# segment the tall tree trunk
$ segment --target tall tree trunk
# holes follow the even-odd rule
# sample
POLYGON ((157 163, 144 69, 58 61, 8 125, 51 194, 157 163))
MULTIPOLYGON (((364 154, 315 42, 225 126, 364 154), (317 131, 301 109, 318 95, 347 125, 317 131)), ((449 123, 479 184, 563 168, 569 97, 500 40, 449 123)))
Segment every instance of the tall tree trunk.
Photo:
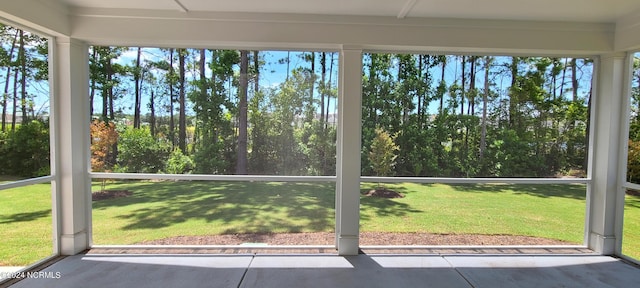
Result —
POLYGON ((186 89, 185 76, 186 73, 185 68, 185 56, 186 51, 183 49, 178 49, 179 65, 179 134, 178 141, 179 147, 182 152, 186 154, 186 108, 185 87, 186 89))
POLYGON ((108 97, 109 99, 108 92, 109 88, 105 85, 103 85, 102 92, 102 105, 103 103, 102 112, 102 117, 104 121, 108 120, 108 97))
MULTIPOLYGON (((2 103, 3 110, 2 111, 2 120, 1 129, 4 133, 6 130, 6 120, 8 102, 9 94, 9 86, 11 75, 11 68, 12 68, 10 64, 8 64, 6 70, 5 84, 2 103)), ((8 56, 9 62, 13 58, 13 54, 15 49, 15 44, 16 44, 19 31, 16 31, 12 41, 11 47, 8 56)))
POLYGON ((17 93, 18 89, 18 82, 19 78, 18 77, 19 73, 19 69, 17 66, 14 71, 13 92, 13 105, 12 116, 11 131, 15 131, 17 118, 18 101, 18 97, 17 93))
MULTIPOLYGON (((418 117, 419 122, 422 123, 423 113, 422 103, 423 97, 423 90, 422 88, 418 88, 418 96, 417 94, 418 100, 418 105, 417 109, 418 117)), ((424 59, 424 55, 420 54, 421 55, 418 55, 418 78, 419 80, 422 76, 423 64, 424 59)), ((422 87, 421 85, 418 87, 422 87)))
POLYGON ((431 85, 431 73, 429 70, 432 65, 433 57, 429 55, 423 55, 423 60, 422 69, 424 70, 424 74, 421 73, 423 78, 422 81, 421 91, 422 105, 422 110, 420 116, 420 121, 423 128, 426 127, 426 123, 424 122, 425 118, 428 120, 428 109, 430 102, 430 94, 429 88, 431 85))
POLYGON ((466 85, 465 87, 466 77, 466 56, 463 55, 462 58, 461 62, 462 66, 462 74, 461 93, 461 100, 460 105, 461 109, 460 111, 460 115, 464 115, 464 109, 465 95, 465 91, 466 85))
MULTIPOLYGON (((102 120, 107 122, 108 118, 108 87, 109 83, 105 81, 102 86, 101 88, 102 104, 102 120)), ((103 80, 107 78, 107 64, 103 54, 99 54, 101 67, 105 70, 100 72, 104 72, 104 75, 99 75, 100 78, 104 77, 103 80)), ((107 48, 100 47, 101 51, 102 51, 107 48)))
MULTIPOLYGON (((112 64, 112 59, 110 55, 107 60, 107 79, 109 84, 108 87, 109 109, 109 119, 113 121, 115 119, 114 106, 114 89, 113 80, 114 72, 112 64)), ((118 154, 119 154, 117 142, 112 145, 112 151, 110 163, 117 163, 118 154)), ((109 55, 111 52, 109 49, 109 55)), ((110 49, 112 48, 107 48, 110 49)))
MULTIPOLYGON (((587 114, 586 121, 585 142, 585 146, 588 150, 590 143, 591 112, 592 101, 593 91, 593 86, 591 85, 588 96, 587 103, 587 114)), ((586 166, 588 166, 589 158, 589 153, 585 153, 583 165, 583 169, 586 171, 590 168, 586 166)))
POLYGON ((114 74, 111 60, 110 56, 107 60, 107 82, 109 83, 108 88, 107 95, 108 93, 108 98, 109 104, 108 102, 109 112, 109 117, 110 121, 115 119, 114 110, 114 95, 113 74, 114 74))
MULTIPOLYGON (((95 97, 96 85, 96 81, 95 77, 89 77, 90 79, 90 94, 89 98, 90 117, 93 117, 94 111, 94 106, 93 102, 95 97)), ((97 51, 95 46, 93 46, 92 49, 92 55, 93 63, 97 63, 98 62, 97 51)))
POLYGON ((150 95, 150 102, 149 106, 150 110, 150 131, 151 135, 155 138, 156 134, 156 124, 155 105, 155 97, 154 92, 156 91, 152 89, 150 95))
MULTIPOLYGON (((563 66, 561 80, 559 92, 560 96, 562 96, 564 92, 564 88, 566 76, 566 72, 568 68, 567 61, 568 63, 568 58, 565 58, 565 62, 563 66)), ((555 94, 555 89, 554 92, 554 100, 556 99, 555 94)))
MULTIPOLYGON (((332 52, 331 55, 329 69, 329 73, 328 86, 330 90, 332 86, 332 79, 334 63, 334 52, 332 52)), ((330 95, 328 95, 327 98, 326 114, 325 123, 328 123, 330 111, 329 111, 331 99, 330 95)))
POLYGON ((287 55, 286 62, 287 66, 286 77, 286 81, 290 80, 289 79, 290 73, 290 51, 287 51, 287 55))
POLYGON ((518 74, 518 67, 519 57, 512 57, 512 61, 510 65, 511 75, 511 89, 510 94, 511 96, 509 100, 509 124, 510 128, 515 128, 516 124, 517 111, 518 103, 518 96, 514 95, 516 91, 516 87, 518 74))
POLYGON ((18 53, 19 57, 20 66, 21 72, 21 79, 20 83, 21 89, 21 99, 22 119, 22 123, 28 122, 27 100, 26 81, 27 74, 26 67, 26 57, 25 44, 24 37, 25 39, 24 31, 20 29, 20 45, 18 53))
POLYGON ((327 87, 326 78, 326 52, 322 52, 321 55, 320 63, 321 67, 321 82, 322 88, 320 92, 320 121, 322 121, 322 127, 323 133, 326 128, 325 113, 325 96, 327 87))
MULTIPOLYGON (((212 73, 210 82, 212 91, 211 92, 212 97, 221 98, 225 96, 220 93, 220 92, 216 90, 218 86, 218 81, 216 77, 216 73, 212 73)), ((211 127, 211 131, 208 131, 209 135, 210 138, 213 143, 217 143, 218 139, 219 130, 215 127, 211 127)), ((214 50, 212 52, 212 63, 218 59, 217 53, 220 51, 214 50)))
POLYGON ((327 160, 325 156, 326 155, 327 145, 326 146, 328 136, 327 133, 327 122, 325 116, 325 102, 327 86, 326 80, 327 62, 326 52, 321 52, 320 64, 321 66, 321 85, 322 89, 320 91, 320 125, 321 131, 320 135, 322 143, 319 153, 321 161, 321 172, 324 176, 327 172, 327 160))
POLYGON ((577 59, 575 58, 574 57, 571 61, 572 77, 572 87, 573 97, 572 99, 574 102, 578 100, 578 86, 579 84, 577 78, 577 59))
POLYGON ((489 75, 490 71, 490 67, 492 62, 492 58, 488 55, 485 59, 485 71, 484 88, 483 99, 481 125, 481 133, 480 146, 479 157, 481 161, 483 160, 486 147, 487 121, 488 98, 490 91, 489 75))
MULTIPOLYGON (((199 54, 199 62, 200 81, 200 85, 201 101, 206 101, 203 99, 208 99, 208 88, 206 74, 206 49, 200 49, 199 54)), ((202 137, 203 141, 209 141, 211 132, 210 129, 212 129, 209 120, 211 117, 210 113, 203 112, 204 115, 198 115, 199 119, 201 117, 202 121, 197 121, 196 126, 200 125, 203 127, 196 127, 196 132, 202 137)), ((204 109, 201 106, 200 109, 204 109)), ((196 136, 196 141, 198 138, 196 136)))
MULTIPOLYGON (((572 85, 572 102, 576 102, 578 99, 578 83, 576 74, 577 64, 576 58, 572 58, 570 63, 572 71, 571 81, 572 85)), ((575 145, 579 143, 572 142, 574 144, 567 143, 567 148, 566 153, 571 157, 575 153, 576 149, 575 145)), ((575 129, 575 123, 577 119, 572 117, 567 119, 568 123, 567 128, 570 132, 575 129)), ((564 72, 566 70, 568 65, 567 66, 565 62, 564 72)), ((564 73, 563 71, 563 85, 564 83, 564 73)), ((559 127, 559 118, 557 124, 559 127)), ((589 111, 586 112, 589 113, 589 111)))
MULTIPOLYGON (((640 91, 640 71, 638 71, 639 73, 637 75, 637 80, 636 80, 638 84, 637 87, 638 91, 640 91)), ((640 111, 640 102, 636 101, 636 105, 637 105, 636 109, 638 109, 635 111, 640 111)), ((640 114, 635 115, 636 121, 640 121, 640 114)), ((636 68, 633 69, 640 69, 640 67, 636 68)))
POLYGON ((259 78, 260 74, 259 59, 259 51, 255 50, 257 51, 253 51, 254 72, 254 95, 258 93, 259 91, 259 78))
POLYGON ((135 91, 134 118, 133 124, 135 128, 140 128, 141 122, 140 116, 141 110, 141 89, 142 83, 140 62, 141 60, 141 47, 137 47, 137 51, 136 64, 134 72, 135 91))
POLYGON ((471 58, 470 85, 469 87, 470 93, 469 97, 468 95, 469 101, 468 115, 475 115, 475 102, 476 90, 475 92, 476 86, 476 68, 477 56, 472 56, 471 58))
MULTIPOLYGON (((370 54, 371 62, 371 67, 369 70, 369 80, 371 84, 370 84, 375 90, 375 85, 377 85, 377 81, 378 81, 376 72, 377 62, 378 56, 375 54, 370 54)), ((376 105, 370 105, 369 110, 370 119, 374 121, 374 123, 378 123, 377 115, 376 110, 376 105)), ((371 95, 368 97, 370 97, 374 98, 372 103, 375 103, 377 99, 376 98, 378 97, 377 93, 376 93, 372 91, 371 95)))
POLYGON ((206 76, 206 49, 200 49, 199 52, 199 57, 198 66, 199 64, 200 90, 202 96, 206 97, 208 90, 208 88, 206 76))
POLYGON ((238 95, 239 99, 239 123, 237 155, 236 174, 241 175, 247 174, 247 159, 248 149, 247 128, 248 120, 247 111, 248 71, 248 51, 242 50, 240 53, 240 74, 238 95))
POLYGON ((175 73, 173 65, 174 65, 174 50, 172 47, 169 51, 170 56, 169 79, 169 93, 170 101, 169 105, 170 115, 169 132, 171 139, 172 149, 174 149, 176 144, 175 129, 175 124, 174 109, 175 111, 174 102, 174 88, 173 77, 175 73))
POLYGON ((311 84, 310 82, 309 97, 309 111, 307 111, 307 122, 309 122, 313 120, 315 114, 314 95, 316 77, 315 70, 315 52, 311 52, 311 59, 310 78, 311 84))
MULTIPOLYGON (((441 67, 441 75, 440 86, 446 87, 445 78, 446 58, 446 56, 442 56, 441 61, 442 66, 441 67)), ((439 114, 442 115, 443 115, 444 107, 444 94, 446 93, 440 93, 439 109, 439 114)))

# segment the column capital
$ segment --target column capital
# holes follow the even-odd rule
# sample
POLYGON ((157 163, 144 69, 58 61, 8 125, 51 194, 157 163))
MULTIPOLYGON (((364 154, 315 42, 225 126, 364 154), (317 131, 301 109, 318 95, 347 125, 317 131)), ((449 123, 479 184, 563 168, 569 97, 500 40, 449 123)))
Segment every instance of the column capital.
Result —
POLYGON ((363 50, 363 46, 362 45, 344 44, 342 45, 341 46, 341 51, 361 51, 363 50))
POLYGON ((614 52, 612 53, 600 54, 599 56, 601 60, 610 59, 623 59, 627 57, 627 53, 625 52, 614 52))
POLYGON ((58 36, 54 37, 56 43, 59 44, 64 44, 77 45, 84 46, 88 44, 84 41, 79 39, 66 36, 58 36))

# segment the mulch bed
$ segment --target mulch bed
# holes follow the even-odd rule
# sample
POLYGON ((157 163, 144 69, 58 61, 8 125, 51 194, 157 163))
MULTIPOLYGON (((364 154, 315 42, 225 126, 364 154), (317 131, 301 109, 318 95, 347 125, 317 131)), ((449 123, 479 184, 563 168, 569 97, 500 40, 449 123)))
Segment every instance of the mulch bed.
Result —
MULTIPOLYGON (((480 245, 574 245, 576 244, 558 240, 525 236, 501 235, 454 234, 410 233, 366 232, 360 232, 360 245, 480 245)), ((141 242, 142 245, 234 245, 263 243, 270 245, 334 245, 336 235, 332 232, 313 232, 311 233, 262 233, 192 236, 181 236, 141 242)))
POLYGON ((640 191, 638 190, 626 189, 626 194, 632 196, 640 196, 640 191))
POLYGON ((101 191, 93 192, 92 195, 92 201, 96 201, 109 199, 125 197, 131 196, 133 194, 131 191, 125 190, 103 190, 101 191))
POLYGON ((373 197, 388 198, 404 198, 405 196, 395 191, 384 188, 379 188, 375 189, 372 189, 361 193, 365 196, 373 197))

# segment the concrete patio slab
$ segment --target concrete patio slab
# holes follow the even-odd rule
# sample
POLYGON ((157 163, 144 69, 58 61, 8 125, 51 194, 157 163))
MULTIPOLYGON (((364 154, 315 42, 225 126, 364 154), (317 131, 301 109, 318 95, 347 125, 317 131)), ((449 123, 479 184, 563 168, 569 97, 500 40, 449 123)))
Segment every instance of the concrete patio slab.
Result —
POLYGON ((67 257, 45 268, 33 277, 23 280, 10 287, 221 287, 367 287, 451 287, 455 288, 512 287, 637 287, 640 282, 640 268, 615 258, 590 254, 580 255, 407 255, 374 254, 343 257, 336 255, 267 255, 263 254, 249 255, 151 255, 112 255, 79 255, 67 257))
POLYGON ((471 287, 460 274, 440 256, 377 256, 362 255, 345 257, 335 256, 259 256, 255 258, 240 287, 369 287, 465 287, 471 287))
POLYGON ((544 256, 451 256, 445 258, 475 287, 530 287, 535 288, 550 287, 640 287, 640 269, 613 257, 587 255, 565 256, 546 255, 544 256))
POLYGON ((64 259, 50 266, 43 270, 44 274, 37 275, 33 278, 25 279, 10 287, 63 287, 67 288, 74 287, 151 287, 237 287, 252 258, 251 256, 193 256, 175 255, 159 256, 155 255, 135 256, 98 256, 76 255, 64 259))

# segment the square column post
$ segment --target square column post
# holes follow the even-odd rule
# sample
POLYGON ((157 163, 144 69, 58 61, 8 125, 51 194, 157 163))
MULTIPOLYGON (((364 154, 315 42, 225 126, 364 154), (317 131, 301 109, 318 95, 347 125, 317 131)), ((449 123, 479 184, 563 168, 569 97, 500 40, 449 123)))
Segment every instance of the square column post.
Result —
POLYGON ((56 37, 50 45, 50 65, 51 85, 53 141, 52 145, 53 155, 52 159, 53 191, 56 201, 57 237, 59 252, 63 255, 74 255, 90 247, 91 237, 90 229, 91 219, 91 200, 90 196, 91 182, 88 175, 90 159, 89 149, 90 145, 89 122, 88 84, 89 66, 87 45, 74 39, 63 37, 56 37))
POLYGON ((592 100, 592 130, 591 147, 592 151, 589 165, 589 169, 591 173, 592 183, 587 194, 587 244, 589 248, 603 255, 611 255, 615 253, 616 241, 615 233, 617 210, 625 208, 617 205, 617 195, 621 192, 619 180, 619 170, 622 151, 620 151, 623 127, 622 122, 625 118, 624 113, 627 109, 623 106, 625 96, 624 89, 627 65, 625 52, 612 54, 601 55, 598 64, 595 94, 592 100))
POLYGON ((337 159, 336 208, 336 242, 339 255, 357 255, 359 247, 359 221, 361 161, 361 144, 362 62, 362 49, 355 47, 343 47, 340 52, 340 68, 338 104, 337 159))

